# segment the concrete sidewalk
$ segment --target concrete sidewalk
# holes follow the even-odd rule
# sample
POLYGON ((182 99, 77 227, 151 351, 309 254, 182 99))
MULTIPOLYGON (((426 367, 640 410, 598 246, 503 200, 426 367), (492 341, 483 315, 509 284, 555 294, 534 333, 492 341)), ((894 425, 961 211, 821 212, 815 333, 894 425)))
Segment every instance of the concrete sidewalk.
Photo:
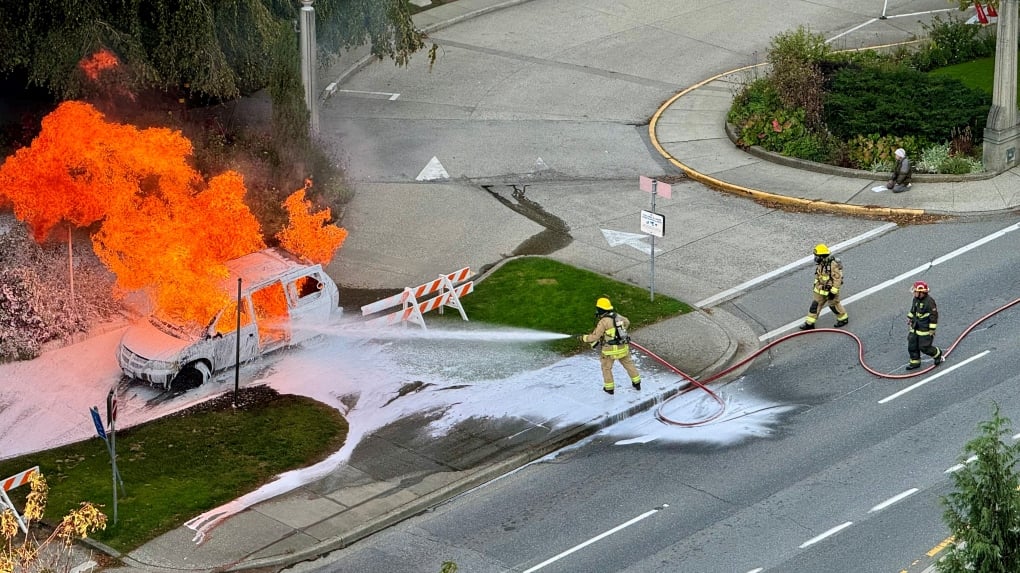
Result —
POLYGON ((886 189, 872 190, 888 181, 887 174, 837 168, 778 156, 754 147, 746 152, 736 146, 726 128, 726 117, 734 96, 749 77, 749 69, 741 69, 711 78, 681 92, 669 100, 656 112, 648 128, 653 144, 665 158, 693 179, 716 189, 778 204, 850 215, 879 216, 906 215, 976 215, 1013 210, 1020 204, 1020 166, 993 176, 984 173, 957 176, 914 174, 912 189, 897 195, 886 189))
MULTIPOLYGON (((254 506, 223 521, 201 545, 193 543, 194 532, 182 526, 123 556, 107 550, 125 564, 106 571, 230 571, 281 567, 318 556, 343 547, 640 411, 649 410, 682 387, 658 392, 618 392, 607 411, 601 391, 579 399, 591 401, 598 414, 579 424, 556 428, 555 419, 479 424, 438 446, 424 441, 414 429, 371 434, 362 443, 371 456, 356 456, 326 478, 254 506)), ((747 72, 733 72, 712 78, 678 94, 657 111, 649 127, 653 145, 672 163, 690 177, 719 190, 792 206, 871 216, 968 215, 1012 210, 1020 203, 1020 168, 982 179, 948 181, 920 176, 908 193, 874 192, 872 188, 884 183, 884 176, 831 170, 812 171, 794 162, 777 163, 738 149, 726 134, 725 119, 732 98, 747 72)), ((735 317, 714 308, 710 313, 702 310, 633 332, 637 341, 695 378, 709 376, 758 347, 756 333, 735 317)), ((414 21, 428 31, 497 9, 519 4, 528 0, 459 0, 421 13, 414 21)), ((354 54, 332 82, 332 90, 369 60, 354 54)), ((378 257, 380 253, 361 253, 362 257, 378 257)))

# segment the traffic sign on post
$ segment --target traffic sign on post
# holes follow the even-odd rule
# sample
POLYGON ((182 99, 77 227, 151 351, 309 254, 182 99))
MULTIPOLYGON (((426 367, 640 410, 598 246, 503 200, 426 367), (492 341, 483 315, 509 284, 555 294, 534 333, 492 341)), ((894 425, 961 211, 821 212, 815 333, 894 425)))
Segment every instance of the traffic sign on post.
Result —
POLYGON ((95 407, 90 408, 90 413, 99 437, 106 441, 107 437, 98 408, 94 406, 95 407))
POLYGON ((665 221, 664 215, 652 212, 642 209, 640 227, 641 231, 647 234, 660 238, 664 237, 665 221))

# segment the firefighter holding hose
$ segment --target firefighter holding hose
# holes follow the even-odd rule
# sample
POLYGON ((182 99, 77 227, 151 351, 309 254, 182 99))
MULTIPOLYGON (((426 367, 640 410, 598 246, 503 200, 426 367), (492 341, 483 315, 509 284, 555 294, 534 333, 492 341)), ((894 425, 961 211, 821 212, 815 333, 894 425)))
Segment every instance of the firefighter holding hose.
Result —
POLYGON ((595 311, 596 323, 595 329, 589 334, 579 336, 580 340, 594 348, 600 348, 600 361, 603 378, 603 390, 609 394, 614 394, 615 384, 612 370, 615 362, 619 361, 629 376, 634 390, 641 390, 641 377, 631 358, 629 344, 630 340, 627 330, 631 322, 624 316, 616 313, 609 299, 605 297, 597 298, 595 311))

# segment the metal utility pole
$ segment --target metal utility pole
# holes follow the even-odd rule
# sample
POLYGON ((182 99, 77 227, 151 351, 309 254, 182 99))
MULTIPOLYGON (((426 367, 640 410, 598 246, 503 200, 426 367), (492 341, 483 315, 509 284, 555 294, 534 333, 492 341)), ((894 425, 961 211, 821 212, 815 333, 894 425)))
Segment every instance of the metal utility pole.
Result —
POLYGON ((315 136, 319 133, 318 102, 315 86, 316 68, 316 44, 315 15, 313 5, 314 0, 301 0, 300 21, 301 67, 302 79, 305 91, 306 104, 310 113, 310 135, 315 136))

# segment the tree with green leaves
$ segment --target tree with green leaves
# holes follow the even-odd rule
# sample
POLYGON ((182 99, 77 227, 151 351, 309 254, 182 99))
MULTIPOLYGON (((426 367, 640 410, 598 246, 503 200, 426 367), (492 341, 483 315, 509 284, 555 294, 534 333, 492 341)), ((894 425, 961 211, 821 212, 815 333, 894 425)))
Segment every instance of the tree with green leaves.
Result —
MULTIPOLYGON (((0 74, 23 72, 30 84, 46 88, 59 99, 75 99, 88 92, 89 82, 80 63, 106 49, 124 64, 126 80, 136 89, 182 90, 213 99, 230 99, 268 86, 280 37, 291 36, 296 43, 295 25, 300 7, 300 0, 35 0, 28 2, 0 2, 0 74)), ((370 42, 373 55, 392 58, 397 65, 407 65, 412 54, 424 48, 426 35, 413 26, 408 0, 315 0, 317 37, 326 62, 333 55, 370 42)))
POLYGON ((981 435, 968 443, 961 459, 965 466, 953 474, 956 491, 941 499, 945 506, 944 519, 954 536, 955 542, 936 566, 939 572, 946 573, 1012 573, 1020 570, 1020 479, 1014 469, 1020 452, 1020 443, 1007 444, 1005 439, 1010 433, 1010 421, 1001 415, 996 403, 992 419, 980 425, 981 435))

